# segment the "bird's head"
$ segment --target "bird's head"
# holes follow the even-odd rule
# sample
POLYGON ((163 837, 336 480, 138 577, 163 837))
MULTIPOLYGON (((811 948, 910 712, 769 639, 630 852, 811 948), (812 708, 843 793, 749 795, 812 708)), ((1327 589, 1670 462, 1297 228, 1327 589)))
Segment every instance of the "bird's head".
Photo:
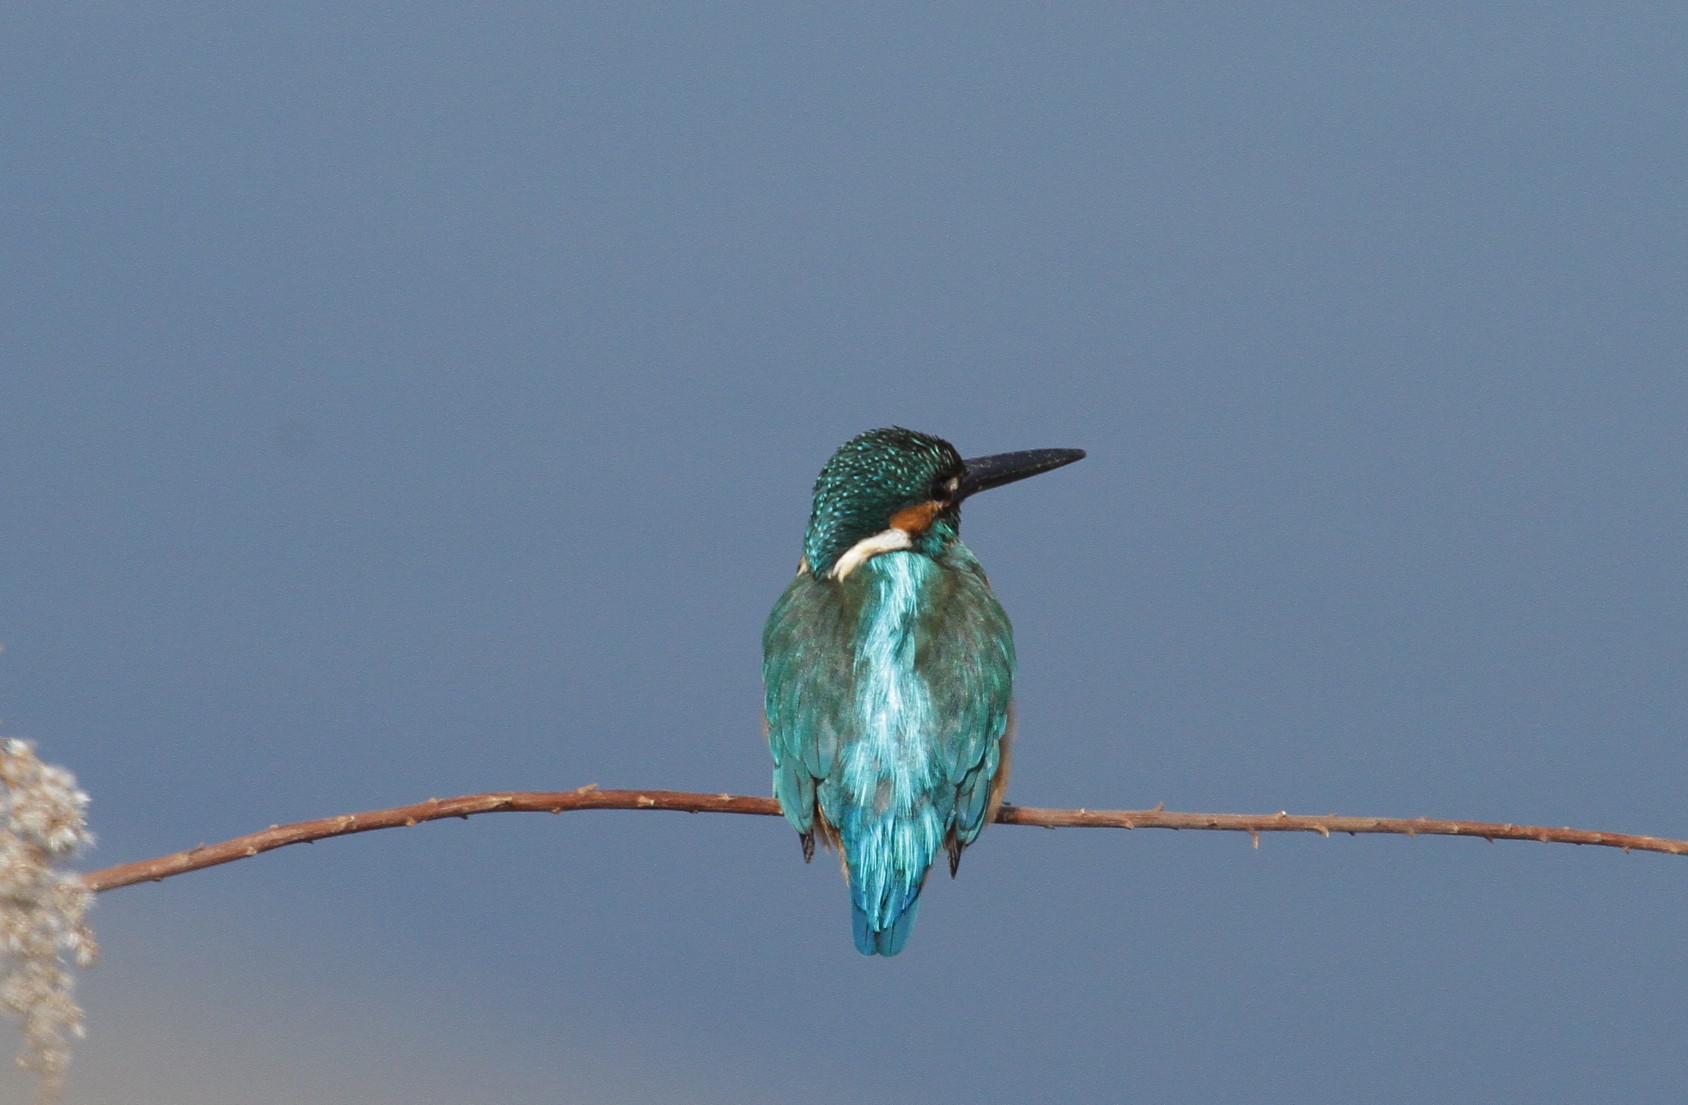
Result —
POLYGON ((964 460, 951 444, 938 437, 897 427, 866 431, 839 448, 826 463, 815 483, 813 507, 804 545, 805 566, 818 577, 843 578, 870 557, 886 552, 910 550, 934 557, 958 536, 960 503, 969 495, 1074 462, 1085 455, 1082 450, 1054 449, 1009 453, 964 460))

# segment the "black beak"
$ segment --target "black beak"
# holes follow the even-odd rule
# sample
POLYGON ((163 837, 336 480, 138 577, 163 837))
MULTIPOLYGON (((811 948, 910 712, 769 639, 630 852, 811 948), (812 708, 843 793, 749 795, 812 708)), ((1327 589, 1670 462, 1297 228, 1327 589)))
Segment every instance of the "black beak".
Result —
POLYGON ((1076 449, 1043 449, 1006 453, 964 460, 965 472, 956 498, 963 499, 977 492, 1003 485, 1064 466, 1084 458, 1086 452, 1076 449))

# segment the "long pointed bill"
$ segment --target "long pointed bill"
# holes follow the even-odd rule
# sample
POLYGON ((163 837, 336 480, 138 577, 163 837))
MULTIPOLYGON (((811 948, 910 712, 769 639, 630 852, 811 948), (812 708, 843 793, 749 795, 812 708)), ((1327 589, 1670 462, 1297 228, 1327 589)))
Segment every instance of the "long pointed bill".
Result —
POLYGON ((1084 458, 1086 452, 1076 449, 1043 449, 1006 453, 964 460, 965 472, 957 498, 964 498, 977 492, 1003 485, 1064 466, 1084 458))

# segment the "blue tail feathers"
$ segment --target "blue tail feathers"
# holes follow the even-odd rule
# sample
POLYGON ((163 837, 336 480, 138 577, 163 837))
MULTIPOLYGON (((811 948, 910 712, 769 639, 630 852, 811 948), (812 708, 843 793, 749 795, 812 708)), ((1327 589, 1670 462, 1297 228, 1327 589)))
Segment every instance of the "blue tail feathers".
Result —
POLYGON ((837 822, 846 865, 852 908, 852 925, 857 949, 865 955, 897 955, 907 942, 916 920, 918 901, 933 862, 943 845, 948 811, 930 802, 918 802, 912 810, 881 812, 868 805, 844 809, 837 822))
POLYGON ((918 911, 919 902, 917 897, 909 902, 888 928, 876 930, 870 928, 868 914, 852 900, 852 926, 855 945, 860 953, 867 956, 877 955, 894 956, 902 950, 912 932, 918 911))

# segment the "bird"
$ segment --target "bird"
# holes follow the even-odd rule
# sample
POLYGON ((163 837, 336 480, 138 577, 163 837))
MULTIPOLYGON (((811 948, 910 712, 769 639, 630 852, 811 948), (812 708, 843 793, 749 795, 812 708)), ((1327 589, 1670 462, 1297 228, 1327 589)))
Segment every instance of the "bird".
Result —
POLYGON ((941 849, 954 877, 963 851, 998 812, 1008 775, 1014 648, 1011 625, 974 554, 959 539, 959 505, 971 495, 1075 462, 1086 455, 1079 449, 1040 449, 963 459, 951 443, 932 435, 891 426, 863 432, 836 450, 818 474, 797 572, 771 611, 763 633, 764 713, 773 765, 773 791, 783 814, 798 833, 805 862, 812 860, 816 842, 839 853, 850 893, 854 944, 863 955, 897 956, 915 924, 920 892, 941 849))

